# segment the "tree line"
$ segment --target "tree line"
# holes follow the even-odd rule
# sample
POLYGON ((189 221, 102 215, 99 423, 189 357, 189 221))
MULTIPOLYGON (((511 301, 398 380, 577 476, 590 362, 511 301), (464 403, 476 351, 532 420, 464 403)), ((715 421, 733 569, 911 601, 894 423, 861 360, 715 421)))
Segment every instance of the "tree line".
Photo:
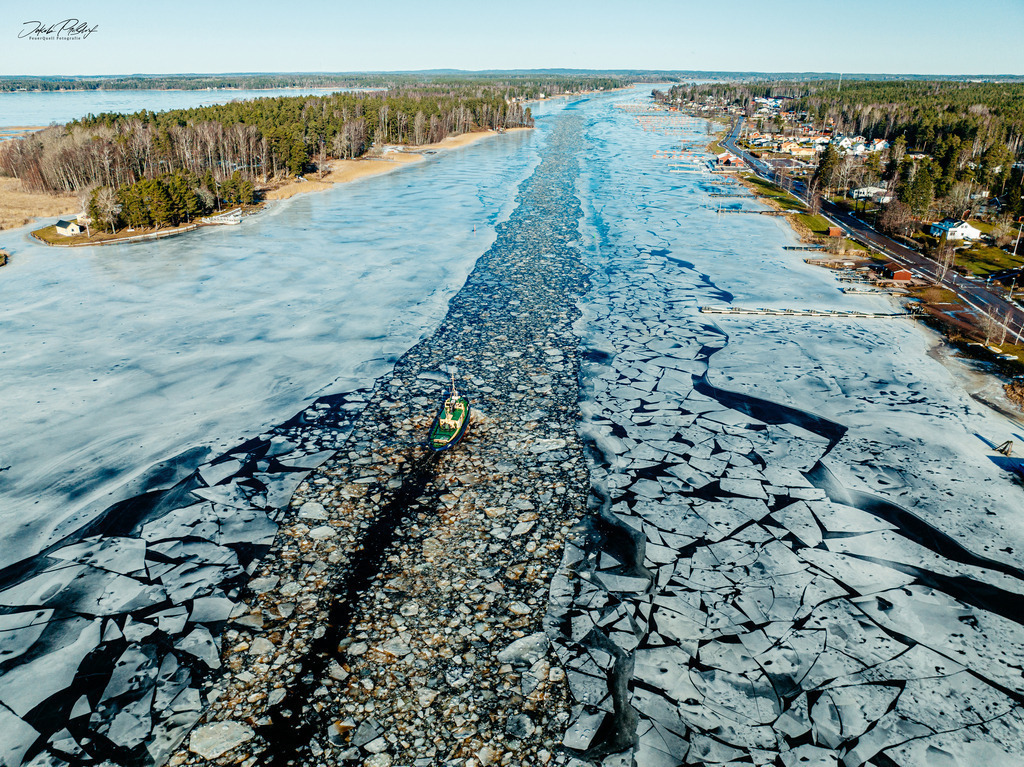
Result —
POLYGON ((506 87, 517 96, 531 97, 541 91, 549 94, 621 87, 631 81, 637 81, 637 76, 582 71, 551 73, 524 71, 496 72, 483 73, 440 72, 436 73, 264 73, 220 75, 137 75, 104 77, 26 76, 0 77, 0 91, 133 90, 201 90, 209 88, 227 89, 335 88, 387 89, 412 88, 423 85, 436 87, 457 86, 479 82, 506 87))
POLYGON ((209 171, 219 184, 237 172, 245 181, 264 181, 283 172, 299 174, 314 162, 322 168, 328 157, 353 158, 363 155, 373 144, 430 143, 478 128, 492 129, 533 125, 530 109, 510 95, 505 84, 465 83, 458 86, 417 87, 388 92, 344 92, 327 95, 267 98, 158 113, 144 110, 130 115, 111 113, 89 115, 66 125, 54 126, 0 146, 0 173, 19 178, 29 191, 70 192, 94 185, 118 188, 181 171, 201 178, 209 171))
POLYGON ((251 181, 243 178, 238 171, 222 182, 218 182, 210 170, 202 178, 190 172, 174 172, 152 179, 144 179, 117 189, 107 186, 95 187, 83 195, 86 210, 93 222, 114 232, 123 225, 133 228, 173 226, 188 222, 222 207, 255 203, 255 187, 251 181))
POLYGON ((932 153, 948 151, 950 142, 958 141, 956 150, 976 158, 996 145, 1003 145, 1012 156, 1019 156, 1024 150, 1024 82, 975 82, 940 80, 851 81, 807 81, 690 84, 673 86, 666 96, 672 101, 701 102, 709 96, 740 107, 751 117, 756 110, 755 97, 785 99, 784 110, 806 116, 806 122, 818 129, 830 128, 839 133, 891 140, 904 135, 909 151, 932 153))

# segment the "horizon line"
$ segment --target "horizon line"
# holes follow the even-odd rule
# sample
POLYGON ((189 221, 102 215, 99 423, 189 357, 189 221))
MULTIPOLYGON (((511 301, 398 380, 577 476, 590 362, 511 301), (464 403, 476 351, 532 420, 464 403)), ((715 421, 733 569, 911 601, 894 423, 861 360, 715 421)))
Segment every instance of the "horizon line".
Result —
POLYGON ((598 69, 563 67, 539 67, 535 68, 502 68, 480 69, 445 68, 385 70, 336 70, 189 72, 151 72, 100 74, 0 74, 0 79, 41 79, 54 78, 73 79, 148 78, 171 77, 279 76, 285 75, 350 76, 440 74, 584 74, 627 76, 632 75, 668 75, 803 76, 884 77, 926 79, 975 78, 1024 79, 1024 74, 1004 73, 924 73, 902 72, 843 72, 824 70, 750 70, 646 69, 598 69))

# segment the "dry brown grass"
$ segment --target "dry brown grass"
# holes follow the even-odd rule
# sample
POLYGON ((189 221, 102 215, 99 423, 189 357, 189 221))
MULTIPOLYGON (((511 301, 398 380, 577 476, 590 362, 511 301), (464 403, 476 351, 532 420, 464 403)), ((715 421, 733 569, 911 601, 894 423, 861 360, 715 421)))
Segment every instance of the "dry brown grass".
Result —
POLYGON ((29 223, 34 219, 75 214, 79 211, 79 204, 76 195, 56 195, 41 193, 32 193, 24 191, 19 180, 7 177, 0 177, 0 230, 19 227, 29 223))

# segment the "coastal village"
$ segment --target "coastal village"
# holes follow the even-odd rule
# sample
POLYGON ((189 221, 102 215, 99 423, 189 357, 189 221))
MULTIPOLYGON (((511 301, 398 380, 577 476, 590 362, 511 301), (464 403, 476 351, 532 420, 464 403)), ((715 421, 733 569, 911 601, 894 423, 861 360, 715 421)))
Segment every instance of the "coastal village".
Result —
MULTIPOLYGON (((890 169, 896 164, 934 161, 922 152, 907 152, 883 139, 844 134, 829 127, 816 127, 808 115, 792 108, 793 99, 754 97, 745 108, 711 95, 699 101, 674 101, 656 90, 654 97, 669 111, 703 117, 729 127, 708 148, 714 155, 708 167, 712 173, 736 175, 752 193, 788 217, 807 251, 821 251, 808 256, 806 262, 835 270, 848 291, 882 291, 909 299, 907 307, 945 334, 967 356, 990 362, 1009 379, 1004 386, 1008 397, 1024 408, 1022 328, 1011 327, 1004 311, 980 305, 961 294, 952 280, 983 281, 985 288, 1017 307, 1024 292, 1024 247, 1021 243, 1024 218, 1013 220, 1011 195, 975 184, 951 209, 926 205, 918 218, 900 201, 899 176, 890 169), (927 258, 934 266, 922 270, 896 258, 838 221, 834 213, 846 214, 927 258), (740 124, 733 152, 722 146, 722 137, 740 124), (892 209, 899 209, 899 220, 894 223, 892 209), (827 180, 822 180, 824 166, 828 166, 827 180)), ((1024 162, 1012 165, 1013 173, 1024 171, 1024 162)), ((965 170, 974 172, 977 163, 966 161, 965 170)))

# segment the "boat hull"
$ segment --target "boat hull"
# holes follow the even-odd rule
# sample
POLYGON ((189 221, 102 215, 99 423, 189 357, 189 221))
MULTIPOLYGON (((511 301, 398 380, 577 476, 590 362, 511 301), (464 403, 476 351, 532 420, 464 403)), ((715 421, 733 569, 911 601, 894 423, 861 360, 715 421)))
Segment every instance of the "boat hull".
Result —
MULTIPOLYGON (((446 427, 443 422, 445 418, 445 405, 444 403, 435 417, 429 432, 427 442, 428 447, 435 452, 441 452, 455 446, 463 438, 468 426, 470 415, 470 406, 467 397, 457 397, 453 408, 457 425, 455 429, 446 427)), ((449 402, 447 395, 443 403, 449 402)))

